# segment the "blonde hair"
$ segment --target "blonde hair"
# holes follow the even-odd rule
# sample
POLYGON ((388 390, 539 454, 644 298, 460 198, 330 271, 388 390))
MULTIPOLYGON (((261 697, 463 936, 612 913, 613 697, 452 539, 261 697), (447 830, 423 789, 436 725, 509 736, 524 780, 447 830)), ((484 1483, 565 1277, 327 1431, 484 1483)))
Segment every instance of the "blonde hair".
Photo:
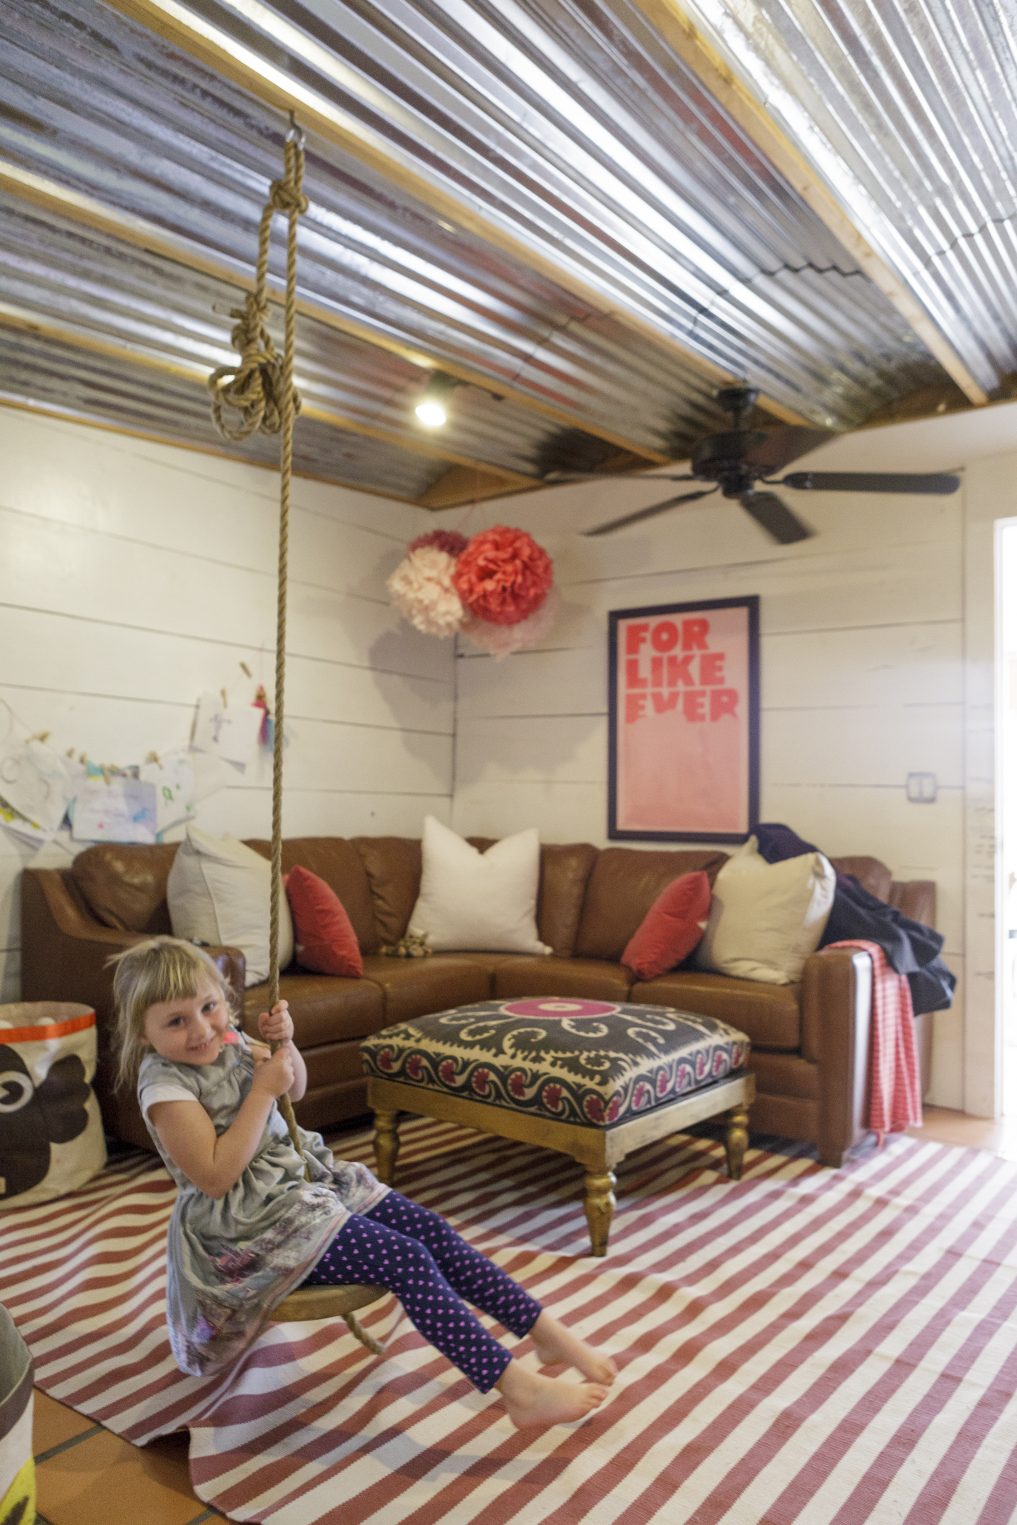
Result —
POLYGON ((195 997, 207 983, 211 983, 224 1001, 233 1018, 239 1013, 232 991, 210 955, 194 944, 168 936, 158 936, 134 945, 108 962, 112 968, 118 1061, 115 1085, 118 1089, 133 1083, 142 1059, 149 1046, 144 1037, 144 1023, 147 1012, 153 1005, 195 997))

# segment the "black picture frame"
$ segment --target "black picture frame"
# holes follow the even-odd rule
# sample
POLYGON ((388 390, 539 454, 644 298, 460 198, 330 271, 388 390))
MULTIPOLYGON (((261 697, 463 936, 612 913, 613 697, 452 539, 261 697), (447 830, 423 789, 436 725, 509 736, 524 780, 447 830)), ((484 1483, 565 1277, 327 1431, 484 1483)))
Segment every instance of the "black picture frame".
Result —
POLYGON ((612 840, 670 841, 743 843, 759 822, 759 597, 750 596, 656 605, 610 611, 608 637, 608 837, 612 840))

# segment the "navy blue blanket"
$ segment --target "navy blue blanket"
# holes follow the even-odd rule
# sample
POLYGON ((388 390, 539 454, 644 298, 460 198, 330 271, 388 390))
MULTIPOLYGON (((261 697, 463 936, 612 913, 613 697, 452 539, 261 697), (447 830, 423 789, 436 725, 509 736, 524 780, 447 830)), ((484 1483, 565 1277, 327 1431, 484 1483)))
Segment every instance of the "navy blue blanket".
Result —
MULTIPOLYGON (((907 917, 896 908, 867 892, 853 876, 838 871, 834 902, 819 946, 841 941, 863 939, 881 945, 892 969, 908 978, 915 1015, 950 1007, 956 978, 939 957, 944 940, 938 932, 907 917)), ((764 823, 755 829, 759 852, 766 861, 773 863, 819 850, 782 823, 764 823)))

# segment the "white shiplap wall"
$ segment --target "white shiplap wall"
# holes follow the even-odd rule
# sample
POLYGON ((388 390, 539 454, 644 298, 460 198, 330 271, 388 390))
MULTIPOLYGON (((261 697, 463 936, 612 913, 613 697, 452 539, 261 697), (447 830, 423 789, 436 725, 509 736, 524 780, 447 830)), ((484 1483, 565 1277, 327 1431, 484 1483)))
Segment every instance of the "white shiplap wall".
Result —
MULTIPOLYGON (((1017 513, 1017 452, 1006 448, 1008 411, 999 409, 842 438, 813 462, 826 469, 943 469, 968 464, 963 494, 943 500, 812 494, 796 503, 819 531, 815 539, 784 551, 769 544, 736 507, 714 499, 615 537, 587 540, 573 531, 658 496, 654 488, 560 488, 474 509, 467 529, 501 521, 529 527, 554 554, 563 612, 544 649, 499 662, 416 635, 389 610, 383 582, 411 534, 463 515, 426 516, 414 508, 307 482, 297 482, 291 563, 285 828, 289 832, 417 831, 427 809, 466 832, 500 835, 536 823, 546 840, 606 840, 606 616, 610 609, 758 592, 762 619, 762 816, 787 822, 832 853, 869 851, 884 858, 897 876, 935 878, 948 959, 962 981, 953 1011, 936 1015, 932 1100, 983 1112, 991 1108, 994 1035, 991 710, 993 521, 1017 513), (907 771, 935 772, 940 790, 934 806, 907 803, 907 771)), ((244 690, 240 660, 272 686, 277 483, 270 472, 0 408, 0 525, 4 536, 0 572, 0 694, 33 729, 48 729, 55 745, 123 764, 183 743, 200 690, 244 690)), ((76 846, 60 840, 38 855, 0 831, 0 970, 4 1000, 19 994, 17 875, 26 862, 65 861, 76 846)), ((200 824, 240 835, 268 834, 270 770, 265 760, 200 805, 200 824)))
MULTIPOLYGON (((198 693, 225 687, 234 702, 248 702, 257 680, 273 687, 278 490, 276 474, 221 459, 0 408, 0 652, 0 695, 31 729, 50 731, 50 745, 87 753, 94 761, 127 764, 187 743, 198 693)), ((426 809, 448 820, 452 785, 453 665, 450 644, 419 637, 390 610, 383 583, 409 538, 429 522, 421 509, 298 479, 292 516, 286 689, 289 744, 285 758, 284 831, 298 833, 417 832, 426 809)), ((81 847, 62 836, 38 853, 0 830, 0 988, 6 1001, 19 996, 19 872, 26 863, 63 863, 81 847)), ((210 830, 248 836, 270 833, 271 759, 260 755, 253 766, 201 803, 197 822, 210 830)))
MULTIPOLYGON (((561 531, 598 522, 667 494, 649 487, 576 486, 486 506, 485 522, 516 522, 537 535, 554 556, 563 612, 543 649, 496 664, 465 649, 459 654, 454 819, 457 830, 498 835, 536 823, 545 839, 606 841, 607 723, 606 633, 609 610, 755 593, 761 600, 761 818, 785 822, 832 855, 868 852, 885 860, 897 878, 934 878, 945 956, 960 982, 953 1009, 935 1016, 931 1101, 986 1111, 986 1046, 992 1033, 992 965, 981 948, 976 969, 966 967, 971 928, 970 861, 988 832, 991 880, 991 823, 984 820, 984 795, 993 785, 979 769, 980 815, 975 826, 965 788, 965 758, 973 730, 984 723, 968 662, 971 623, 978 625, 980 661, 992 665, 992 559, 965 570, 966 527, 1016 510, 997 494, 1002 480, 1017 482, 1017 452, 972 468, 962 492, 948 498, 797 494, 795 508, 816 527, 816 537, 788 549, 773 546, 736 506, 717 497, 607 538, 582 538, 561 531), (910 770, 936 774, 939 795, 933 805, 908 802, 905 779, 910 770), (965 1045, 965 1006, 977 1004, 965 1045)), ((1008 434, 973 417, 966 436, 964 420, 938 420, 843 439, 825 447, 816 469, 943 469, 995 448, 1008 434)))

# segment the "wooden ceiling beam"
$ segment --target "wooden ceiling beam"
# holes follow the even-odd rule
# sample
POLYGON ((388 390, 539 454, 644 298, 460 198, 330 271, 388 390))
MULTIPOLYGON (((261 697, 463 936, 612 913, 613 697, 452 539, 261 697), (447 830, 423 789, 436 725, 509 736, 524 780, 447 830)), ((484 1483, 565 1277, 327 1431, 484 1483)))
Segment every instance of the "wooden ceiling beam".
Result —
POLYGON ((433 510, 462 506, 475 501, 481 501, 496 497, 507 496, 519 490, 489 477, 485 478, 460 466, 453 466, 440 477, 416 500, 419 506, 433 510))
POLYGON ((639 11, 759 150, 846 249, 972 403, 983 406, 990 399, 960 355, 915 296, 904 280, 870 243, 851 214, 762 103, 732 71, 676 0, 633 0, 639 11))
MULTIPOLYGON (((305 130, 338 147, 398 189, 426 205, 443 218, 464 229, 579 298, 595 312, 608 313, 631 332, 669 352, 712 384, 731 383, 731 374, 615 298, 611 299, 592 282, 529 245, 522 237, 490 215, 432 181, 405 158, 376 130, 248 47, 243 46, 179 0, 107 0, 112 7, 285 116, 292 113, 305 130)), ((797 411, 760 392, 759 404, 782 421, 797 424, 815 423, 797 411)))

